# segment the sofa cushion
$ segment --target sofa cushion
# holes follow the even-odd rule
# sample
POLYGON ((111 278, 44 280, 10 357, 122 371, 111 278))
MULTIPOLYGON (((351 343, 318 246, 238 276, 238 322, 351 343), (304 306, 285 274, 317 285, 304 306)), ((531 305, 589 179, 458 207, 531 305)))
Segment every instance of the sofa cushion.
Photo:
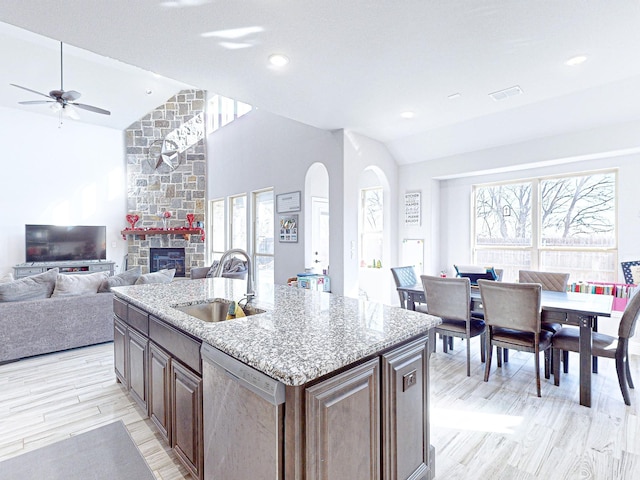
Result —
POLYGON ((141 275, 141 267, 137 266, 119 274, 109 277, 102 282, 98 290, 98 293, 107 292, 111 291, 111 288, 114 287, 132 285, 136 282, 141 275))
POLYGON ((57 267, 36 275, 35 275, 0 284, 0 302, 8 302, 48 298, 51 296, 54 289, 59 270, 57 267))
POLYGON ((68 275, 62 274, 58 275, 55 284, 55 288, 51 297, 64 296, 73 296, 92 293, 97 293, 99 288, 102 283, 108 276, 108 272, 96 272, 89 274, 84 274, 68 275))
POLYGON ((137 285, 141 284, 164 283, 170 283, 175 275, 176 269, 172 269, 168 270, 164 269, 156 272, 144 274, 137 279, 135 283, 137 285))
POLYGON ((0 284, 9 282, 14 281, 14 278, 12 273, 10 272, 0 276, 0 284))

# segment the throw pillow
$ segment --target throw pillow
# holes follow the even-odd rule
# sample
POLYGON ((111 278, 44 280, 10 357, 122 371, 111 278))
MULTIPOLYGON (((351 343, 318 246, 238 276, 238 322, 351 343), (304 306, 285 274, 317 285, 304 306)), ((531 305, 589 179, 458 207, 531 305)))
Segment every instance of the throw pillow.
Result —
POLYGON ((632 276, 633 282, 636 286, 640 284, 640 266, 631 266, 630 269, 632 276))
POLYGON ((58 275, 55 284, 55 288, 51 297, 64 296, 75 296, 84 294, 97 293, 99 288, 102 283, 108 276, 108 272, 95 272, 97 273, 68 275, 62 274, 58 275))
POLYGON ((0 284, 3 283, 7 283, 13 281, 14 281, 14 279, 13 274, 9 272, 1 276, 0 277, 0 284))
POLYGON ((135 285, 145 284, 149 284, 170 283, 175 275, 176 269, 172 269, 168 270, 159 270, 161 271, 141 275, 136 281, 135 285))
POLYGON ((125 271, 125 272, 109 277, 102 282, 98 290, 98 293, 106 292, 110 292, 113 287, 132 285, 136 282, 141 275, 141 267, 137 266, 125 271))
POLYGON ((54 289, 59 269, 53 268, 43 273, 0 284, 0 302, 6 302, 30 300, 48 298, 51 296, 54 289))

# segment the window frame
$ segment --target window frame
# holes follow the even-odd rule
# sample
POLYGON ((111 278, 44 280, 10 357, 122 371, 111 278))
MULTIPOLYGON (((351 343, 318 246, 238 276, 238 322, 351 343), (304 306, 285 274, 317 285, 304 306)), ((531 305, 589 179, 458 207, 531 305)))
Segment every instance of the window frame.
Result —
MULTIPOLYGON (((542 270, 541 263, 541 255, 545 252, 570 252, 575 251, 593 253, 608 253, 614 255, 614 265, 618 264, 619 232, 619 171, 616 167, 609 169, 575 172, 493 182, 472 185, 471 198, 471 255, 474 263, 478 263, 478 252, 492 250, 499 250, 517 252, 530 252, 530 270, 542 270), (543 245, 542 238, 541 210, 542 202, 540 184, 545 181, 564 178, 571 178, 611 174, 614 178, 614 226, 613 230, 614 242, 613 246, 604 247, 556 246, 543 245), (517 245, 494 245, 477 243, 477 189, 503 185, 523 184, 521 183, 531 183, 531 246, 517 245)), ((618 268, 611 272, 611 281, 618 282, 618 268)), ((572 281, 583 280, 587 281, 588 279, 572 279, 572 281)))

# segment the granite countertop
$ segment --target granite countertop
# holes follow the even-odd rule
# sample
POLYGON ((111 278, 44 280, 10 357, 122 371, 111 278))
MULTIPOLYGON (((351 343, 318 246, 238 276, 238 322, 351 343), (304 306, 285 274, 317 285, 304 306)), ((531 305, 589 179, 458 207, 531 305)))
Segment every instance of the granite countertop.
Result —
POLYGON ((273 285, 273 295, 256 297, 250 304, 267 312, 242 318, 215 323, 204 322, 173 307, 200 303, 218 298, 239 301, 246 291, 246 281, 216 278, 178 281, 167 284, 138 285, 112 288, 115 295, 143 309, 277 380, 287 385, 298 386, 427 331, 441 322, 438 317, 381 304, 281 285, 273 285))

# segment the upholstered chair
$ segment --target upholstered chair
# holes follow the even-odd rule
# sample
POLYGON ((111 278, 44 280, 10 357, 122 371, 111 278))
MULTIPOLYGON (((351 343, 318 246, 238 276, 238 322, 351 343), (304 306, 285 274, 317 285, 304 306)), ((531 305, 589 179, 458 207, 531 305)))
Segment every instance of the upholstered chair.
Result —
MULTIPOLYGON (((392 273, 396 287, 408 287, 420 284, 413 266, 404 266, 402 267, 393 267, 390 269, 392 273)), ((407 308, 407 293, 399 290, 398 291, 401 308, 407 308)), ((426 313, 427 309, 426 305, 421 305, 417 303, 415 305, 415 310, 426 313)))
MULTIPOLYGON (((623 313, 618 330, 618 338, 597 332, 592 332, 592 356, 615 359, 619 386, 626 405, 631 405, 628 387, 634 388, 629 366, 628 349, 629 340, 634 334, 637 319, 640 313, 640 294, 636 294, 629 301, 623 313)), ((560 380, 560 352, 579 352, 579 328, 564 327, 555 334, 552 339, 554 384, 559 386, 560 380)), ((568 358, 565 358, 564 367, 564 372, 568 373, 568 358)))
MULTIPOLYGON (((488 381, 490 372, 493 346, 500 348, 511 349, 534 353, 536 379, 537 397, 541 397, 539 353, 544 351, 545 363, 545 378, 549 378, 549 355, 552 333, 541 328, 541 284, 519 283, 508 283, 483 280, 478 280, 484 309, 486 328, 486 350, 487 354, 484 380, 488 381)), ((501 367, 501 360, 498 354, 498 367, 501 367)))
POLYGON ((440 317, 443 323, 436 327, 435 331, 443 336, 443 352, 447 352, 448 337, 456 337, 466 339, 466 357, 467 376, 470 376, 470 339, 481 334, 481 340, 480 344, 482 361, 485 361, 484 342, 485 323, 481 320, 472 318, 470 310, 471 303, 469 278, 444 278, 432 276, 422 275, 421 279, 425 293, 429 314, 440 317))
MULTIPOLYGON (((563 292, 567 292, 567 286, 570 274, 569 273, 547 272, 523 270, 519 270, 519 283, 537 283, 541 285, 542 290, 563 292)), ((546 322, 542 321, 542 328, 551 332, 554 333, 558 331, 562 328, 562 324, 555 322, 546 322)))

